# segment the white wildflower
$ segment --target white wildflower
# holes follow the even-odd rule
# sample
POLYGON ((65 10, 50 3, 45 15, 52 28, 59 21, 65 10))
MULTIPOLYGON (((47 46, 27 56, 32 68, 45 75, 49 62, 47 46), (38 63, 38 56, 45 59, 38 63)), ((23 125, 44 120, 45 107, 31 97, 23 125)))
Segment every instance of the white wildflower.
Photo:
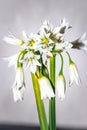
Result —
POLYGON ((43 23, 43 24, 40 29, 39 33, 43 32, 44 30, 46 34, 51 33, 53 29, 53 25, 51 24, 50 23, 50 22, 45 20, 43 23))
POLYGON ((38 66, 41 66, 40 61, 39 63, 40 55, 37 55, 30 51, 31 52, 28 52, 25 56, 23 60, 23 62, 25 62, 26 68, 30 67, 29 68, 32 73, 35 73, 37 69, 38 66))
POLYGON ((59 74, 56 80, 56 88, 58 93, 58 97, 62 100, 64 99, 65 95, 66 87, 66 83, 65 78, 63 74, 59 74))
MULTIPOLYGON (((32 49, 34 50, 37 51, 39 47, 39 43, 38 40, 39 40, 39 35, 38 34, 33 34, 32 32, 28 37, 25 36, 26 37, 26 40, 25 40, 26 42, 25 42, 25 48, 32 49)), ((26 35, 24 34, 24 35, 26 35)))
POLYGON ((14 82, 12 88, 14 100, 16 102, 20 100, 24 100, 23 99, 25 88, 24 75, 23 68, 22 67, 18 67, 17 69, 15 81, 14 82))
POLYGON ((40 46, 39 50, 41 54, 45 54, 50 57, 51 55, 52 57, 52 53, 51 53, 53 46, 53 42, 49 37, 50 34, 46 34, 46 33, 47 32, 43 31, 41 33, 40 31, 40 36, 39 40, 40 38, 39 42, 41 46, 40 46))
POLYGON ((70 87, 74 81, 75 81, 78 86, 80 82, 80 79, 77 68, 74 62, 71 62, 69 65, 70 77, 70 87))
POLYGON ((49 80, 47 80, 49 79, 44 76, 38 79, 38 80, 40 87, 41 95, 41 99, 45 99, 46 98, 50 99, 54 97, 55 97, 55 95, 53 91, 52 86, 49 80))
POLYGON ((67 23, 65 18, 64 18, 62 19, 61 19, 59 27, 59 32, 62 34, 64 34, 68 29, 72 27, 68 22, 67 23))
POLYGON ((23 45, 24 44, 24 40, 19 39, 13 36, 9 36, 11 37, 4 37, 4 39, 3 40, 7 43, 14 45, 23 45))
POLYGON ((80 38, 72 42, 72 46, 73 44, 72 48, 80 49, 86 51, 87 51, 87 39, 86 38, 87 34, 85 32, 80 38))
POLYGON ((60 43, 56 43, 55 45, 55 49, 58 50, 66 50, 72 48, 73 45, 69 42, 65 41, 64 41, 60 43))

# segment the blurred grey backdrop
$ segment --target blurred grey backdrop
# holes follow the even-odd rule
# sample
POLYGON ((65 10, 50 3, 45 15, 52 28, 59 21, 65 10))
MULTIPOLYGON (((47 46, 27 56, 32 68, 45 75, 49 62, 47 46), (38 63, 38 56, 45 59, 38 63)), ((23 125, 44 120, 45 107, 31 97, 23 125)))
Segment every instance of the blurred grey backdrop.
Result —
MULTIPOLYGON (((19 51, 19 47, 17 47, 7 44, 2 41, 3 37, 9 35, 9 31, 17 37, 22 38, 22 30, 24 30, 28 33, 32 32, 36 33, 44 20, 48 20, 56 26, 59 22, 60 19, 64 17, 70 22, 73 27, 66 35, 66 38, 70 40, 74 40, 80 36, 85 32, 87 32, 87 0, 0 0, 0 59, 4 56, 9 56, 19 51)), ((26 88, 25 97, 23 102, 15 103, 14 103, 11 89, 12 83, 13 83, 15 78, 15 74, 14 67, 9 68, 7 67, 7 63, 1 60, 0 61, 0 124, 5 123, 22 124, 30 124, 35 125, 39 124, 38 118, 35 101, 32 84, 30 74, 28 70, 25 72, 26 82, 26 88)), ((57 111, 57 126, 80 127, 86 127, 87 129, 87 53, 75 50, 71 50, 70 52, 73 59, 77 65, 81 79, 81 83, 82 84, 77 87, 75 83, 70 89, 67 85, 67 90, 65 100, 61 101, 57 98, 56 104, 57 103, 56 109, 57 111)), ((69 75, 70 74, 67 74, 68 69, 65 69, 65 74, 68 81, 69 75)), ((46 110, 48 107, 48 100, 46 100, 45 102, 46 110)), ((66 55, 64 55, 65 59, 65 65, 67 65, 67 60, 68 62, 66 55)), ((57 61, 57 65, 58 67, 58 63, 57 61)))

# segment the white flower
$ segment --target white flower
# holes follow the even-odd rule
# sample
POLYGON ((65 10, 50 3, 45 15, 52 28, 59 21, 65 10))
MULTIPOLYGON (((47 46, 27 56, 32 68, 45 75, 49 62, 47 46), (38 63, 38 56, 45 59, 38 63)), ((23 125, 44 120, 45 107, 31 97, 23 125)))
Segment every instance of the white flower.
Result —
POLYGON ((12 88, 14 100, 16 102, 20 100, 23 100, 24 93, 25 89, 24 76, 23 68, 22 67, 18 67, 17 69, 15 81, 14 82, 12 88))
POLYGON ((77 68, 74 62, 73 62, 69 64, 70 77, 70 87, 74 81, 75 81, 77 85, 80 83, 80 79, 77 68))
POLYGON ((51 98, 55 97, 55 95, 52 88, 50 81, 48 79, 48 77, 47 79, 44 75, 43 77, 39 78, 38 83, 39 81, 41 95, 41 99, 45 99, 46 98, 51 99, 51 98))
POLYGON ((4 57, 3 60, 10 62, 8 63, 8 67, 13 66, 11 65, 15 65, 15 67, 17 67, 17 63, 18 57, 20 53, 18 53, 14 55, 9 57, 4 57))
POLYGON ((73 47, 72 43, 68 42, 64 42, 65 46, 65 48, 66 50, 72 48, 73 47))
POLYGON ((50 37, 50 33, 46 33, 43 29, 43 31, 41 31, 39 36, 40 40, 39 42, 43 45, 46 45, 47 46, 53 43, 54 42, 50 39, 49 35, 50 37))
POLYGON ((37 55, 30 51, 31 52, 28 52, 25 56, 23 61, 25 62, 26 68, 30 67, 29 68, 32 73, 35 73, 37 69, 37 66, 41 66, 41 65, 38 60, 40 59, 40 55, 37 55))
POLYGON ((60 43, 56 43, 55 45, 55 49, 60 50, 66 50, 72 48, 73 45, 70 43, 66 41, 64 41, 60 43))
POLYGON ((83 37, 80 37, 77 44, 79 44, 79 49, 86 51, 87 51, 87 38, 86 40, 87 34, 85 33, 81 36, 83 37))
POLYGON ((34 51, 38 50, 39 46, 39 41, 38 43, 39 37, 39 36, 40 35, 36 34, 31 33, 28 37, 23 31, 25 38, 25 46, 24 44, 25 48, 32 49, 36 50, 34 51))
POLYGON ((62 19, 61 19, 59 27, 59 33, 64 34, 68 29, 72 27, 68 22, 67 23, 65 18, 64 18, 62 19))
POLYGON ((4 37, 4 39, 3 40, 7 43, 14 45, 23 45, 24 43, 24 41, 13 36, 9 36, 11 37, 4 37))
POLYGON ((53 56, 51 50, 52 52, 52 48, 54 47, 50 46, 46 46, 48 47, 44 46, 40 48, 39 49, 41 53, 42 54, 46 56, 47 57, 52 57, 53 56))
POLYGON ((67 23, 65 18, 60 21, 60 25, 56 27, 51 29, 51 36, 50 36, 54 41, 55 42, 59 42, 57 41, 62 42, 64 36, 63 36, 67 29, 71 28, 71 27, 68 22, 67 23))
POLYGON ((72 48, 80 49, 86 51, 87 51, 87 41, 86 37, 87 35, 85 32, 80 38, 72 42, 73 46, 72 48))
MULTIPOLYGON (((43 53, 47 52, 51 52, 51 51, 55 44, 55 49, 62 50, 66 48, 67 49, 72 47, 72 44, 68 42, 64 41, 64 36, 63 36, 66 30, 70 28, 71 27, 68 22, 67 23, 65 19, 66 18, 62 19, 60 25, 59 26, 54 28, 49 22, 50 21, 46 21, 44 22, 42 27, 41 28, 39 33, 40 33, 41 38, 39 38, 43 41, 41 42, 44 43, 42 47, 40 48, 40 52, 44 52, 43 53), (51 49, 47 49, 49 48, 49 45, 51 45, 51 49)), ((49 54, 48 55, 49 57, 49 54)))
POLYGON ((56 27, 51 29, 51 35, 50 36, 52 40, 56 43, 60 43, 63 42, 63 37, 65 36, 63 36, 67 29, 71 28, 71 27, 68 22, 67 23, 65 18, 61 20, 60 25, 56 27))
POLYGON ((85 46, 86 45, 87 47, 87 41, 86 36, 87 36, 86 32, 77 40, 85 46))
POLYGON ((53 42, 54 40, 54 43, 56 39, 60 39, 58 38, 62 36, 63 35, 59 33, 59 27, 55 27, 55 29, 52 24, 49 23, 49 21, 44 21, 44 22, 40 29, 40 33, 39 31, 40 35, 42 35, 40 34, 44 32, 49 35, 47 36, 50 37, 53 42))
POLYGON ((65 95, 66 87, 66 83, 65 78, 63 74, 59 74, 56 80, 56 88, 58 92, 58 96, 62 101, 64 99, 65 95))
POLYGON ((51 55, 52 57, 52 53, 51 53, 53 46, 54 43, 53 42, 49 37, 50 36, 49 32, 47 35, 45 31, 42 31, 41 33, 40 31, 39 42, 41 46, 39 48, 40 53, 43 54, 44 54, 50 57, 51 55))
POLYGON ((40 29, 39 33, 45 31, 47 33, 51 33, 53 29, 53 25, 51 24, 50 23, 50 22, 45 20, 43 23, 43 24, 40 29))
POLYGON ((63 34, 60 33, 60 27, 56 27, 52 30, 51 35, 52 39, 55 41, 59 40, 62 41, 63 34))

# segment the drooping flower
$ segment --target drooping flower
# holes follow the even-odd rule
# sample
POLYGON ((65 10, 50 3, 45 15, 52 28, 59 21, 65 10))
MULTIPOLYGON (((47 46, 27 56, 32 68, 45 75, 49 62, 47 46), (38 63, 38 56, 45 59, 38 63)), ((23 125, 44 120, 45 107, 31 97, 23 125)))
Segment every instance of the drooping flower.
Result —
POLYGON ((74 81, 75 81, 77 85, 80 83, 80 79, 77 68, 75 64, 72 60, 70 54, 67 52, 66 52, 68 56, 69 60, 69 65, 70 79, 70 87, 74 81))
POLYGON ((14 100, 16 102, 20 100, 23 100, 25 88, 24 75, 23 68, 22 67, 18 67, 17 69, 15 81, 14 82, 12 88, 14 100))
POLYGON ((60 71, 57 77, 56 82, 56 89, 58 93, 58 97, 62 100, 63 100, 65 96, 66 86, 66 82, 65 78, 63 74, 63 70, 64 62, 63 57, 61 53, 59 53, 61 60, 61 66, 60 71))
POLYGON ((73 47, 72 48, 80 49, 86 51, 87 51, 87 44, 86 33, 84 33, 80 38, 72 42, 73 47))
POLYGON ((42 77, 38 79, 39 85, 40 85, 41 99, 46 99, 46 98, 50 99, 54 97, 55 97, 55 95, 53 91, 52 86, 49 80, 47 80, 49 79, 44 76, 42 76, 42 77))
POLYGON ((66 87, 66 83, 65 78, 63 74, 59 74, 56 80, 56 88, 58 93, 58 97, 62 100, 64 99, 65 95, 66 87))
POLYGON ((35 74, 36 71, 38 66, 41 66, 40 61, 39 63, 40 55, 37 55, 32 52, 33 51, 29 51, 25 56, 23 60, 23 61, 25 64, 26 68, 29 68, 31 72, 35 74))
POLYGON ((74 81, 75 81, 78 86, 80 82, 80 79, 77 68, 74 62, 71 62, 69 65, 70 77, 70 87, 74 81))

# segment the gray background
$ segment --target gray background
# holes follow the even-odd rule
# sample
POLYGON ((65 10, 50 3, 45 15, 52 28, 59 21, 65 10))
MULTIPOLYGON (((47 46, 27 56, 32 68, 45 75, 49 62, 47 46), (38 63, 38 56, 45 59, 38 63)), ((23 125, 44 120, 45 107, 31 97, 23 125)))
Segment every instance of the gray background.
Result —
MULTIPOLYGON (((0 0, 0 58, 4 56, 9 56, 18 52, 19 48, 14 46, 5 44, 2 39, 9 34, 9 32, 20 38, 22 37, 22 30, 24 30, 28 33, 32 32, 36 33, 41 25, 42 21, 46 20, 50 20, 54 25, 58 25, 59 19, 64 17, 70 22, 73 27, 66 35, 66 39, 73 40, 80 36, 85 32, 87 32, 87 0, 0 0)), ((38 119, 37 110, 36 112, 36 107, 31 79, 30 74, 28 70, 25 72, 26 82, 26 89, 24 101, 19 103, 14 103, 11 90, 11 86, 14 81, 15 77, 15 72, 13 67, 9 68, 7 67, 7 63, 6 63, 1 60, 0 61, 0 124, 3 123, 26 124, 30 124, 35 125, 39 124, 38 119)), ((71 50, 70 52, 72 57, 76 64, 77 64, 82 83, 77 87, 75 83, 70 89, 67 85, 67 88, 66 97, 64 101, 60 101, 57 97, 57 107, 56 105, 57 113, 57 126, 83 127, 87 127, 87 53, 75 50, 71 50)), ((66 72, 68 71, 67 67, 67 63, 68 61, 66 55, 64 55, 65 59, 65 74, 68 81, 70 75, 66 72)), ((46 109, 48 108, 48 100, 45 101, 46 109)), ((57 61, 57 65, 59 69, 59 65, 58 63, 60 59, 58 57, 57 61)))

